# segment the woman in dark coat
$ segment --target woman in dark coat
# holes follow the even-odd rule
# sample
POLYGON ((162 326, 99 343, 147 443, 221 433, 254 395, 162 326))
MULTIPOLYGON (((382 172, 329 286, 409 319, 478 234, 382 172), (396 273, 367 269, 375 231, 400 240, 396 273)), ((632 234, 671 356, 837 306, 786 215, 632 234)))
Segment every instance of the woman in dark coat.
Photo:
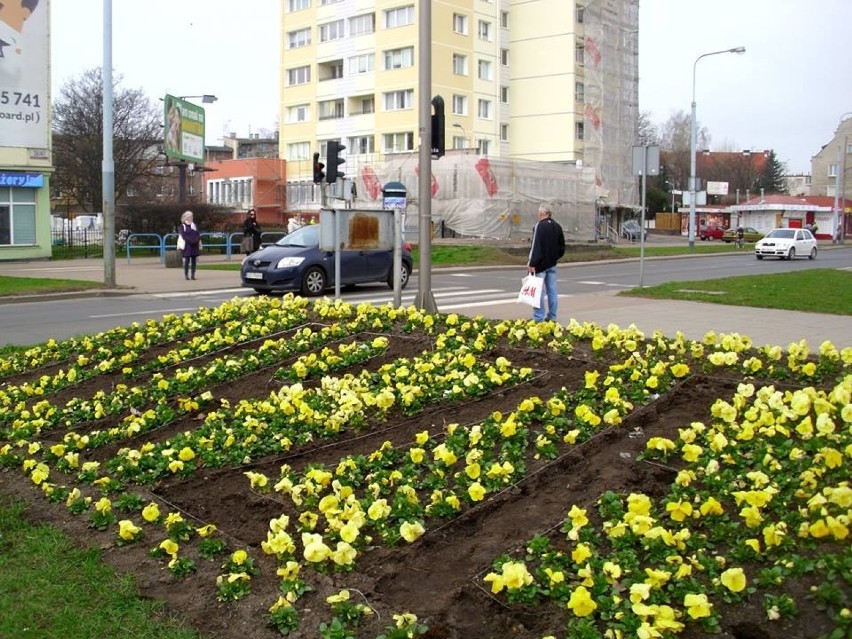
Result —
POLYGON ((202 246, 200 234, 193 221, 193 213, 187 210, 181 217, 181 224, 179 234, 183 245, 181 250, 183 258, 185 279, 196 280, 196 271, 197 257, 200 255, 202 246))
POLYGON ((244 238, 251 238, 252 242, 251 250, 245 252, 253 252, 259 250, 261 243, 261 228, 257 221, 255 209, 250 209, 244 222, 243 228, 244 238))

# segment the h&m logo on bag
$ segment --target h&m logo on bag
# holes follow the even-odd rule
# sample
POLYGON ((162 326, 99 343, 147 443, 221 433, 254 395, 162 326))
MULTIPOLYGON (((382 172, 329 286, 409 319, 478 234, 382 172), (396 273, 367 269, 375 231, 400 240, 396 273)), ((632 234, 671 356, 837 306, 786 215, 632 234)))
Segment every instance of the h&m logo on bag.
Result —
POLYGON ((532 285, 528 284, 523 287, 522 291, 523 295, 535 296, 538 287, 534 284, 532 285))

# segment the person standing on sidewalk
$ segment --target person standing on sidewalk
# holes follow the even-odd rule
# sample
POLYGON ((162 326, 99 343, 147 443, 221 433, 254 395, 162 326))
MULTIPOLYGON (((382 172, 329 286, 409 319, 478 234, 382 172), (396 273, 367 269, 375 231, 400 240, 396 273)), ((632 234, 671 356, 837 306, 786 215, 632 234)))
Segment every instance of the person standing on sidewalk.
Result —
POLYGON ((533 310, 533 321, 556 321, 558 308, 557 271, 556 264, 565 253, 565 240, 562 228, 552 217, 552 211, 549 205, 541 204, 538 210, 538 221, 534 227, 528 261, 528 269, 530 274, 544 277, 544 288, 540 307, 533 310), (545 312, 545 295, 547 299, 547 308, 545 312))
POLYGON ((201 236, 193 220, 193 213, 187 209, 181 217, 181 225, 179 231, 178 247, 182 252, 185 279, 196 280, 196 273, 197 259, 200 254, 202 246, 201 240, 201 236))
POLYGON ((261 243, 261 236, 262 230, 256 218, 256 212, 253 208, 248 211, 243 227, 244 239, 247 245, 243 248, 248 248, 248 240, 251 240, 251 249, 242 251, 247 254, 259 250, 261 243))

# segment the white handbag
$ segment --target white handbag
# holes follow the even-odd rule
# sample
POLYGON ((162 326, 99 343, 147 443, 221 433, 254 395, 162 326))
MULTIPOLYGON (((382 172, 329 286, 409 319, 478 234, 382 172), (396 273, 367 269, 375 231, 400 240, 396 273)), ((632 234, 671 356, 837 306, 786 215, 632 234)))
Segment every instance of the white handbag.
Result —
POLYGON ((526 304, 536 309, 540 308, 541 302, 542 291, 544 284, 544 278, 533 275, 528 275, 523 278, 521 288, 518 295, 517 302, 526 304))
POLYGON ((184 250, 186 245, 184 239, 180 234, 177 239, 177 250, 182 251, 184 250))

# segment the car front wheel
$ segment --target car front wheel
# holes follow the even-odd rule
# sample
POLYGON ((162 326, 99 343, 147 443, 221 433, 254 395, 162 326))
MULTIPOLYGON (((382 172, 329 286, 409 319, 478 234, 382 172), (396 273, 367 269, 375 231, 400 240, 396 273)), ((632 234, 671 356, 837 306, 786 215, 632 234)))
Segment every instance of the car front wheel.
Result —
POLYGON ((795 248, 790 248, 787 255, 787 259, 789 260, 793 260, 796 256, 795 248))
POLYGON ((757 260, 762 260, 764 256, 759 254, 755 256, 757 260))
POLYGON ((304 274, 302 279, 301 290, 305 296, 318 296, 326 289, 326 276, 324 272, 321 268, 315 266, 309 268, 304 274))
MULTIPOLYGON (((400 284, 402 289, 406 288, 410 277, 411 271, 411 267, 404 262, 402 262, 400 269, 400 284)), ((389 288, 393 289, 394 284, 393 279, 393 272, 391 269, 387 282, 389 288)))

